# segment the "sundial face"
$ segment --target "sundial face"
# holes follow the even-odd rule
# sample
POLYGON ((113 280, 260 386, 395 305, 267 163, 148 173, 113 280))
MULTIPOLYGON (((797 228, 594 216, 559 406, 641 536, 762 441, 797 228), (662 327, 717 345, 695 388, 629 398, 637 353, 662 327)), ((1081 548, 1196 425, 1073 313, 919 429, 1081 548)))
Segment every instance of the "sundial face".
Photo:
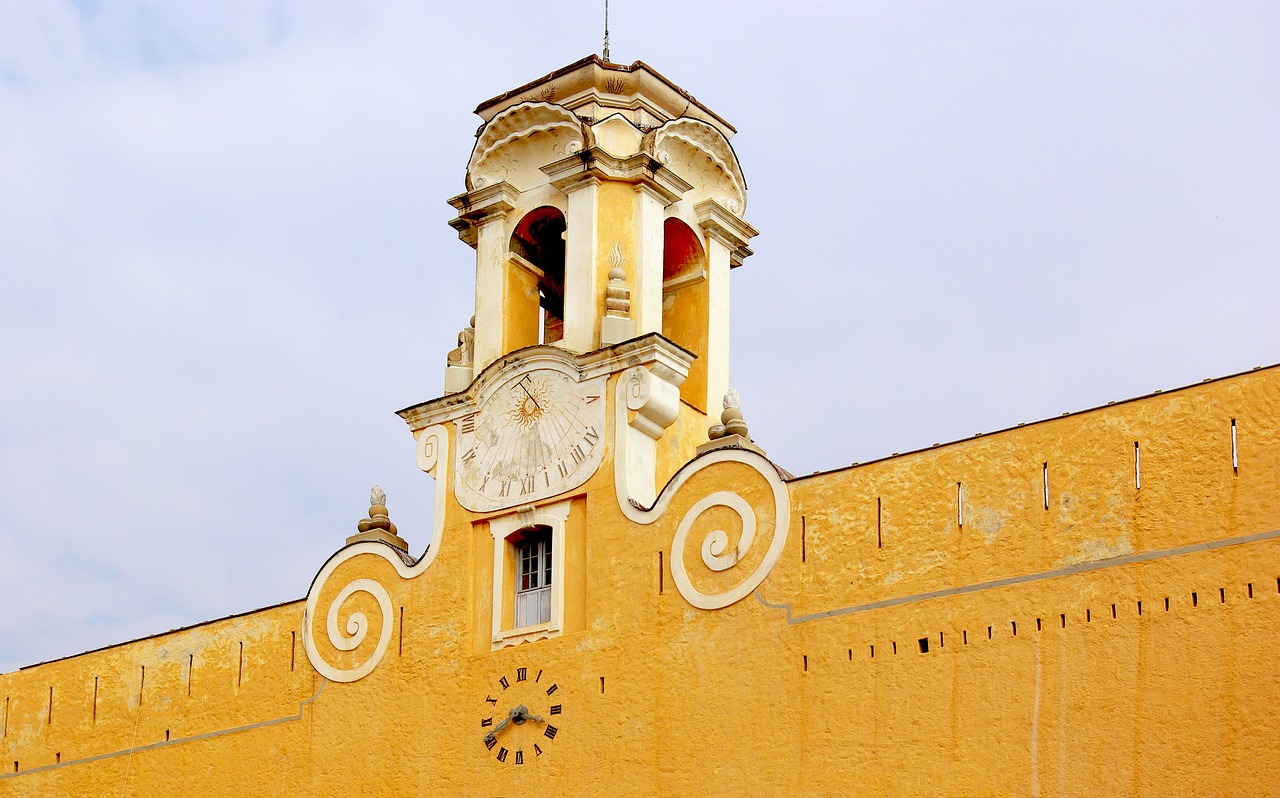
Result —
POLYGON ((581 485, 595 472, 603 457, 604 402, 605 376, 579 382, 575 374, 544 366, 519 371, 484 393, 477 412, 458 420, 457 472, 456 493, 460 504, 473 511, 484 512, 535 502, 581 485))

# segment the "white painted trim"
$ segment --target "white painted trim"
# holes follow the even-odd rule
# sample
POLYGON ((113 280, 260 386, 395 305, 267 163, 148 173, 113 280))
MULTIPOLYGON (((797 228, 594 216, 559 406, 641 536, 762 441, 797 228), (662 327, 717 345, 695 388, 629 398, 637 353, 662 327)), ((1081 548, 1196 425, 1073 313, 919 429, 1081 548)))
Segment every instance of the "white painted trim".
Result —
POLYGON ((615 490, 620 509, 629 520, 642 525, 652 524, 664 515, 672 500, 688 479, 702 470, 727 462, 741 463, 758 472, 771 488, 775 526, 769 545, 760 564, 734 587, 722 593, 706 594, 694 587, 684 565, 684 548, 694 522, 711 507, 725 507, 739 516, 743 525, 739 545, 728 555, 728 534, 722 530, 712 530, 705 535, 701 544, 703 563, 713 570, 725 571, 735 567, 755 542, 757 523, 754 507, 734 491, 716 491, 696 502, 683 516, 672 543, 670 562, 674 582, 685 600, 699 609, 718 609, 732 605, 748 595, 760 585, 780 558, 789 531, 790 509, 788 489, 771 462, 762 455, 746 449, 728 448, 711 451, 686 464, 666 485, 650 507, 638 499, 635 448, 639 442, 636 435, 628 433, 634 424, 628 421, 629 397, 644 378, 638 374, 644 367, 637 367, 619 376, 615 397, 615 490))
POLYGON ((664 294, 684 287, 702 282, 707 279, 707 273, 705 269, 697 269, 696 271, 690 272, 670 279, 662 283, 662 290, 664 294))
POLYGON ((564 563, 567 520, 571 509, 571 500, 562 501, 536 508, 521 508, 511 513, 489 519, 489 530, 493 539, 492 603, 491 608, 491 641, 494 650, 538 637, 555 636, 563 631, 565 573, 564 563), (551 529, 552 545, 551 618, 549 623, 520 628, 502 629, 503 610, 509 601, 514 602, 514 582, 504 579, 503 568, 509 538, 520 531, 533 526, 545 526, 551 529))
POLYGON ((375 599, 379 608, 381 628, 378 640, 369 656, 352 669, 339 668, 327 661, 317 648, 313 633, 313 626, 320 610, 319 599, 330 577, 345 563, 363 555, 378 557, 390 563, 403 580, 413 579, 425 572, 438 554, 442 538, 448 485, 448 431, 440 425, 423 429, 418 436, 416 446, 417 466, 435 477, 435 501, 432 536, 424 554, 412 565, 407 565, 396 549, 384 543, 367 541, 345 547, 328 560, 312 582, 305 604, 302 627, 304 649, 312 666, 325 678, 339 682, 352 682, 364 677, 379 664, 386 652, 396 618, 388 590, 381 582, 366 578, 356 578, 344 585, 325 610, 325 631, 329 644, 340 651, 355 651, 365 642, 370 620, 360 611, 349 616, 344 630, 340 628, 339 611, 346 600, 356 593, 367 593, 375 599))

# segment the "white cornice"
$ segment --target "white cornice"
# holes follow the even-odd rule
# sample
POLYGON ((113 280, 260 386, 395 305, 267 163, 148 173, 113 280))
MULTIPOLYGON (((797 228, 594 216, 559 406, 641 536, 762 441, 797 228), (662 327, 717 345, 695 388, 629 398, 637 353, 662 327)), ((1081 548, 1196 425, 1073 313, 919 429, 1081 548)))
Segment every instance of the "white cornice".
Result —
POLYGON ((551 179, 552 185, 563 191, 569 191, 575 185, 585 180, 610 180, 642 185, 649 189, 668 204, 678 201, 693 186, 647 154, 640 153, 624 158, 619 158, 598 147, 592 147, 543 167, 542 171, 551 179))
POLYGON ((540 345, 517 350, 493 362, 480 373, 466 390, 405 408, 397 412, 415 432, 422 428, 451 421, 473 411, 487 386, 506 377, 508 373, 520 369, 536 367, 539 362, 548 365, 567 365, 576 370, 580 382, 643 364, 667 380, 680 384, 687 375, 695 355, 657 333, 650 333, 613 346, 582 354, 573 353, 556 346, 540 345))

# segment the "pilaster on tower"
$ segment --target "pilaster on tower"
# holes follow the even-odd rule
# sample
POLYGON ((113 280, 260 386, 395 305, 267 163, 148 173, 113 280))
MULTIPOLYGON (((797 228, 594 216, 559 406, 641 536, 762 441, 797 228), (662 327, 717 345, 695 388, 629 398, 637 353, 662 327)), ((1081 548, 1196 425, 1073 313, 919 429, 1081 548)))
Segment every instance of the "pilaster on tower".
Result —
MULTIPOLYGON (((752 252, 746 244, 757 232, 741 218, 746 206, 746 184, 729 140, 735 131, 726 121, 642 62, 619 66, 591 56, 479 105, 475 112, 484 120, 466 170, 466 192, 449 200, 459 215, 450 223, 476 252, 476 295, 471 375, 512 351, 540 343, 585 353, 617 342, 609 332, 601 339, 602 321, 606 330, 633 330, 635 336, 657 332, 698 355, 680 397, 703 412, 715 412, 728 385, 729 271, 752 252), (609 309, 610 272, 622 272, 629 304, 619 304, 616 278, 614 307, 609 309), (630 314, 630 327, 617 323, 623 312, 630 314)), ((461 380, 454 370, 450 390, 457 390, 461 380)))

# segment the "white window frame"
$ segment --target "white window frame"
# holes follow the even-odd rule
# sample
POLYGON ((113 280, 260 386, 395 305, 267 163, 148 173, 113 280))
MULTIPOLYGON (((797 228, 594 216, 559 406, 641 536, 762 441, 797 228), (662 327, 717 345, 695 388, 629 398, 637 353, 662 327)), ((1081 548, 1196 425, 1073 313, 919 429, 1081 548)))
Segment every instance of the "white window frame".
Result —
MULTIPOLYGON (((493 539, 492 614, 492 648, 497 649, 533 640, 555 636, 563 632, 565 528, 571 505, 570 501, 566 500, 541 507, 526 506, 506 515, 489 519, 489 529, 493 539), (551 616, 549 621, 519 628, 503 628, 503 610, 510 606, 514 620, 516 579, 505 579, 505 563, 508 550, 515 551, 521 532, 534 527, 545 527, 551 530, 551 616)), ((517 559, 515 571, 518 579, 519 564, 517 559)))
POLYGON ((554 539, 546 527, 537 526, 521 530, 523 536, 515 545, 515 558, 514 613, 516 627, 534 624, 520 624, 522 604, 533 604, 539 616, 545 611, 547 617, 534 623, 550 622, 550 598, 554 585, 554 574, 551 561, 555 550, 554 539), (531 567, 528 574, 533 587, 523 587, 522 583, 526 577, 526 558, 531 567))

